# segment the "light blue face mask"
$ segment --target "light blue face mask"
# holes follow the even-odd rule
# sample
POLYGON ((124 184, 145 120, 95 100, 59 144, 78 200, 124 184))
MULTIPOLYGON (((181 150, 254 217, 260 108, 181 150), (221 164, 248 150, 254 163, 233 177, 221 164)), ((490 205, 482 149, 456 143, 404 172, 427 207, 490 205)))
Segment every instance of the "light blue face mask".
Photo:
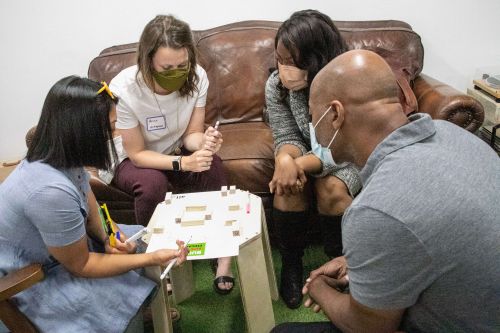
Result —
POLYGON ((349 163, 345 162, 338 164, 334 161, 330 148, 339 131, 339 129, 335 132, 327 147, 322 147, 317 140, 316 136, 315 129, 320 122, 331 109, 331 105, 323 114, 315 125, 313 127, 312 123, 309 123, 310 136, 312 153, 316 156, 321 160, 323 164, 323 168, 333 167, 338 168, 344 167, 349 163))

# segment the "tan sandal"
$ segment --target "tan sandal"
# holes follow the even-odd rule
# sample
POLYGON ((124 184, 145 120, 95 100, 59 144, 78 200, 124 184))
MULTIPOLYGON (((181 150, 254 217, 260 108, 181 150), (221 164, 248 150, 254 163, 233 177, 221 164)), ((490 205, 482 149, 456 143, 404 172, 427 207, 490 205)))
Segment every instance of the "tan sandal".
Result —
MULTIPOLYGON (((144 308, 142 314, 144 323, 152 323, 152 314, 151 307, 147 306, 149 307, 144 308)), ((180 320, 181 317, 180 312, 177 308, 170 307, 172 308, 169 308, 170 317, 172 322, 176 322, 180 320)))
POLYGON ((172 322, 176 322, 180 320, 181 319, 181 315, 178 309, 174 308, 170 308, 169 310, 171 319, 172 322))

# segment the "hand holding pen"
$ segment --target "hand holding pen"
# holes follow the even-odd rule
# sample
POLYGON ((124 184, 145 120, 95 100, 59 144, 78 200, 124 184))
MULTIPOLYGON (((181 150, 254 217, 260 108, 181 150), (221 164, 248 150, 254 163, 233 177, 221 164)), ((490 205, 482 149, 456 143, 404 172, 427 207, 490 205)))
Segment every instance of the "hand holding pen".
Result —
MULTIPOLYGON (((179 265, 186 261, 189 251, 187 247, 191 240, 191 237, 185 245, 184 246, 184 242, 179 240, 176 241, 178 248, 176 257, 170 260, 166 268, 162 273, 160 277, 160 279, 164 279, 175 264, 179 265)), ((155 252, 162 251, 173 251, 171 250, 159 250, 155 252)))
POLYGON ((219 122, 218 120, 212 128, 212 126, 208 127, 204 134, 203 139, 203 149, 211 151, 214 154, 218 152, 221 147, 223 141, 222 136, 222 135, 218 130, 219 122))
POLYGON ((126 242, 126 236, 118 231, 117 232, 116 236, 115 234, 114 246, 111 246, 110 242, 110 238, 107 238, 105 242, 105 251, 106 253, 117 254, 132 254, 136 252, 137 246, 135 242, 126 242))
POLYGON ((158 256, 160 261, 158 264, 163 266, 168 260, 168 265, 163 272, 160 277, 160 279, 164 279, 175 264, 179 265, 186 261, 187 256, 189 252, 187 246, 191 240, 190 237, 188 241, 184 246, 184 242, 179 240, 176 241, 177 245, 177 250, 170 250, 164 249, 153 252, 158 256), (171 257, 174 256, 174 258, 171 257))
POLYGON ((122 233, 120 231, 113 220, 112 220, 110 215, 106 204, 100 205, 97 202, 97 207, 99 216, 104 232, 107 236, 104 242, 105 253, 118 254, 128 254, 135 253, 137 248, 135 242, 126 242, 127 237, 122 233))

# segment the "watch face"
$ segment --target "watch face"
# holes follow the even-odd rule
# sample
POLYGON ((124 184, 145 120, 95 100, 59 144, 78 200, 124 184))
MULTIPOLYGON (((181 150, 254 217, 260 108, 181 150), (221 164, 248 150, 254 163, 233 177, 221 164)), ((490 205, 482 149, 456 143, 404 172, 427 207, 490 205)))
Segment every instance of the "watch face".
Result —
POLYGON ((173 170, 176 171, 180 171, 180 157, 172 161, 173 170))

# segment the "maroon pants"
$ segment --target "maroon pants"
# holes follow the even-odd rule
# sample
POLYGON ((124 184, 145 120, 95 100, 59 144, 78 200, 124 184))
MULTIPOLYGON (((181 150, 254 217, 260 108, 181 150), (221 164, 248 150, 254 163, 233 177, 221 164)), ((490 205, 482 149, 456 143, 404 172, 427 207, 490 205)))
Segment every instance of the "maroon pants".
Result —
POLYGON ((210 170, 202 172, 188 172, 168 171, 153 169, 135 167, 129 159, 123 160, 117 168, 113 182, 115 186, 134 197, 136 223, 145 226, 147 225, 158 203, 164 200, 166 192, 183 193, 209 191, 213 191, 220 190, 221 186, 227 185, 227 182, 221 159, 216 155, 214 155, 210 170))

